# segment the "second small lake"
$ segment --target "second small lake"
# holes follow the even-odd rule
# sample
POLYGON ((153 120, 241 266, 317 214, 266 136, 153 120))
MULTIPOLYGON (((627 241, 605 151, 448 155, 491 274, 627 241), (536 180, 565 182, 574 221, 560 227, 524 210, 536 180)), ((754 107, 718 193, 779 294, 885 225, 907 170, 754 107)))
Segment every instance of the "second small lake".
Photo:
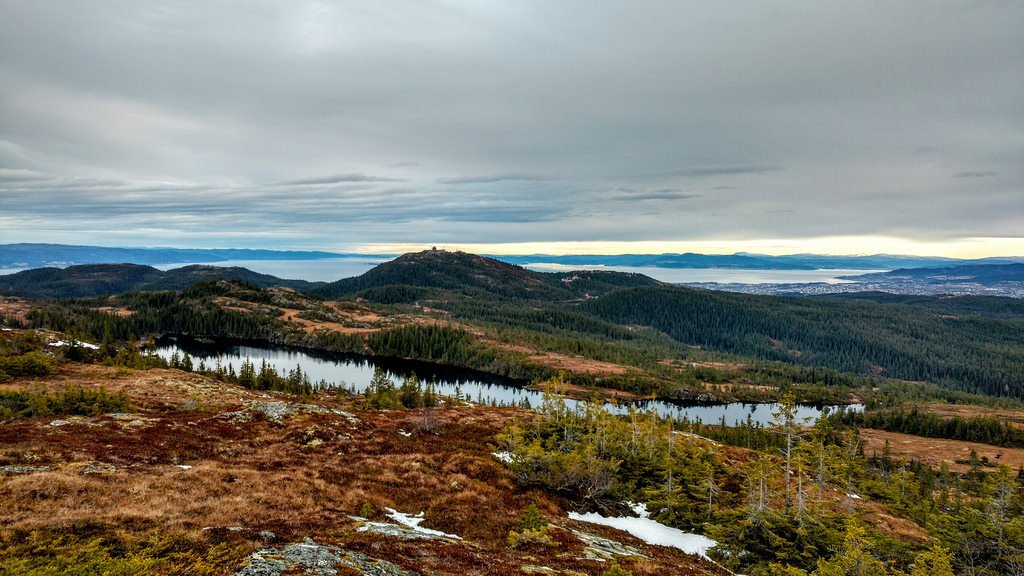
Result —
MULTIPOLYGON (((283 375, 299 366, 313 383, 322 381, 358 392, 364 391, 368 386, 376 368, 381 368, 397 383, 413 373, 423 382, 432 382, 438 394, 452 396, 458 393, 463 397, 478 403, 517 406, 527 402, 532 406, 540 406, 544 393, 523 387, 523 383, 481 372, 422 362, 388 359, 348 354, 325 353, 279 347, 238 344, 202 344, 185 338, 165 338, 158 343, 157 354, 168 359, 176 352, 180 355, 187 352, 196 364, 201 360, 209 368, 232 365, 236 371, 246 359, 258 367, 265 362, 283 375)), ((747 420, 764 425, 770 425, 778 405, 773 403, 747 403, 689 404, 656 400, 635 403, 642 410, 655 409, 661 416, 713 424, 724 422, 731 426, 747 420)), ((798 405, 798 418, 817 418, 822 413, 823 406, 798 405)), ((629 406, 608 404, 609 410, 618 413, 626 413, 629 406)), ((576 400, 565 399, 571 409, 578 404, 576 400)), ((845 409, 862 410, 861 405, 850 405, 845 409)))

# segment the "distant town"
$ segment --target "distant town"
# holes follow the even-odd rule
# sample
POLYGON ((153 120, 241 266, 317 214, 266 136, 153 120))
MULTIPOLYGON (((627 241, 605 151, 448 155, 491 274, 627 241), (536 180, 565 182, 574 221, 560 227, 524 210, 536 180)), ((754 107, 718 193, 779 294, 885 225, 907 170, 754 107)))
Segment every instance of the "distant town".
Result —
POLYGON ((745 283, 719 283, 715 282, 681 283, 686 286, 750 294, 773 295, 820 295, 876 291, 905 295, 940 295, 944 294, 960 296, 968 295, 1024 298, 1024 281, 1011 281, 988 284, 973 282, 953 282, 939 283, 922 280, 903 280, 875 280, 864 282, 830 283, 823 282, 774 284, 770 283, 749 284, 745 283))

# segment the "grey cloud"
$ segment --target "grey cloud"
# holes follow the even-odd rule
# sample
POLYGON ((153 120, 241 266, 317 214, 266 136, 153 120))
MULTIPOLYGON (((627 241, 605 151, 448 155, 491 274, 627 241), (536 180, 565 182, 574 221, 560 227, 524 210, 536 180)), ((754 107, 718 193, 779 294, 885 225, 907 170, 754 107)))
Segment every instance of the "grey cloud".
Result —
POLYGON ((513 174, 505 174, 481 176, 469 177, 461 177, 441 178, 437 179, 437 183, 453 185, 478 184, 487 184, 511 181, 530 182, 543 182, 552 180, 554 178, 529 174, 513 174))
POLYGON ((685 200, 698 198, 702 195, 683 190, 670 188, 660 189, 643 189, 617 188, 612 191, 612 199, 618 201, 625 201, 670 200, 685 200))
POLYGON ((865 1, 774 6, 753 0, 685 4, 647 1, 612 3, 522 1, 504 4, 399 0, 356 7, 346 3, 297 3, 251 0, 242 12, 234 2, 169 0, 156 7, 132 0, 74 3, 0 1, 0 241, 42 241, 80 231, 80 244, 110 236, 198 242, 231 237, 241 243, 298 244, 416 241, 671 240, 883 234, 920 238, 1020 235, 1024 112, 1024 3, 1014 2, 865 1), (986 178, 984 191, 965 196, 968 178, 986 178))
POLYGON ((958 172, 952 175, 952 178, 958 178, 956 179, 967 178, 978 178, 993 177, 998 175, 998 172, 994 171, 961 171, 963 172, 958 172))
POLYGON ((401 179, 360 174, 340 174, 338 175, 300 179, 279 182, 275 185, 280 186, 324 185, 344 183, 390 182, 399 182, 404 181, 401 179))
POLYGON ((114 181, 105 186, 93 182, 87 187, 69 187, 61 179, 49 179, 46 187, 6 188, 4 199, 5 215, 26 222, 52 221, 49 225, 55 229, 66 230, 104 221, 143 228, 158 228, 169 225, 182 229, 222 228, 226 229, 296 230, 296 223, 307 225, 386 223, 390 226, 412 223, 447 222, 453 223, 474 222, 505 223, 548 222, 566 216, 572 208, 569 203, 535 201, 529 198, 507 197, 489 191, 451 192, 390 187, 297 187, 290 190, 287 200, 283 201, 276 187, 161 187, 150 184, 114 181), (44 205, 38 202, 40 194, 49 199, 44 205))
POLYGON ((733 165, 702 165, 688 166, 674 169, 656 174, 659 176, 674 176, 688 178, 695 178, 725 175, 752 174, 759 174, 783 170, 781 166, 750 164, 735 164, 733 165))
POLYGON ((12 169, 0 168, 0 183, 8 184, 17 183, 45 181, 52 179, 52 177, 35 171, 23 169, 12 169))

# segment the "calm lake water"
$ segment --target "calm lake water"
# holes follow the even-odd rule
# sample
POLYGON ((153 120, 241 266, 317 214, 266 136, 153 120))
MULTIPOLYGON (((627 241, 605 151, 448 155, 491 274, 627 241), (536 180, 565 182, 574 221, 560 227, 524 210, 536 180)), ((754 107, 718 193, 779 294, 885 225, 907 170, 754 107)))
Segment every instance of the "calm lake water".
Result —
POLYGON ((817 270, 763 270, 716 268, 689 269, 613 266, 572 266, 560 264, 536 263, 524 266, 529 269, 545 272, 561 272, 584 269, 639 273, 664 282, 675 283, 700 283, 777 284, 810 283, 822 282, 832 284, 848 283, 853 281, 840 279, 839 276, 850 276, 885 271, 876 270, 821 269, 817 270))
MULTIPOLYGON (((168 359, 175 352, 188 352, 195 363, 202 359, 211 369, 218 361, 224 366, 231 365, 237 370, 246 358, 258 367, 264 360, 282 374, 298 366, 315 382, 322 380, 360 392, 366 389, 377 367, 383 368, 396 383, 408 375, 415 374, 423 381, 433 381, 440 394, 451 396, 458 392, 473 401, 503 405, 520 405, 526 399, 534 407, 542 403, 542 393, 521 387, 522 383, 479 372, 420 362, 382 359, 355 355, 310 352, 286 348, 240 345, 205 345, 182 339, 165 339, 158 345, 157 354, 168 359)), ((643 410, 654 409, 663 416, 679 419, 700 420, 705 423, 719 423, 724 418, 729 426, 751 417, 752 421, 766 425, 772 422, 772 412, 778 408, 774 403, 758 404, 736 403, 689 405, 660 401, 644 401, 636 405, 643 410)), ((799 417, 817 418, 821 412, 821 407, 802 405, 797 407, 799 417)), ((609 405, 613 412, 626 413, 628 407, 609 405)), ((570 408, 578 405, 577 401, 566 399, 570 408)), ((856 405, 848 408, 857 410, 861 407, 856 405)))

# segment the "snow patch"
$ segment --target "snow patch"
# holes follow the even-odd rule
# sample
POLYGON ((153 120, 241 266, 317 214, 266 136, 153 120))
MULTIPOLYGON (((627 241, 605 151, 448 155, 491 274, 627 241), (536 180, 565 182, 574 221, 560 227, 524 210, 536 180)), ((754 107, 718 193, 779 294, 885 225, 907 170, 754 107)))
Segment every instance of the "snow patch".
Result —
MULTIPOLYGON (((77 342, 78 346, 89 349, 98 350, 99 346, 98 345, 85 342, 77 342)), ((59 347, 70 346, 69 342, 61 340, 56 340, 49 345, 59 347)))
POLYGON ((595 513, 580 514, 573 512, 569 512, 569 519, 612 527, 626 532, 649 544, 674 547, 688 554, 695 554, 707 559, 707 551, 716 546, 717 542, 701 535, 684 532, 675 528, 666 526, 646 517, 647 513, 645 504, 632 504, 633 510, 642 515, 638 518, 628 517, 605 517, 595 513))
POLYGON ((846 496, 851 499, 857 500, 861 500, 863 498, 859 495, 854 493, 847 493, 846 496))
POLYGON ((505 451, 500 452, 494 452, 491 454, 501 461, 510 464, 515 462, 515 458, 512 453, 505 451))
POLYGON ((192 469, 192 466, 188 465, 177 465, 177 469, 178 468, 182 470, 188 470, 192 469))
POLYGON ((642 503, 626 502, 627 506, 634 511, 634 513, 638 516, 642 518, 649 518, 649 513, 646 504, 642 503))
POLYGON ((412 436, 412 432, 408 432, 400 429, 398 432, 401 436, 406 437, 410 437, 412 436))
POLYGON ((400 524, 414 531, 429 535, 460 540, 463 539, 459 536, 427 528, 418 526, 424 519, 424 512, 415 515, 399 512, 391 508, 385 508, 388 512, 388 517, 400 524))

